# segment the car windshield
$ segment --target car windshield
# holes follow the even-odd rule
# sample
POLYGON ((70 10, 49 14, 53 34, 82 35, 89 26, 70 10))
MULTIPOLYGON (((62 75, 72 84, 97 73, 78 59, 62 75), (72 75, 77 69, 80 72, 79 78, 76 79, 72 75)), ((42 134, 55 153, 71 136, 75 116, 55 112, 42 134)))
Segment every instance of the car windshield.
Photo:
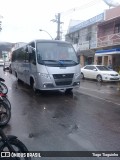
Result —
POLYGON ((96 66, 97 69, 103 71, 111 71, 105 66, 96 66))
POLYGON ((65 43, 61 43, 55 42, 54 43, 48 42, 38 42, 37 45, 37 60, 39 64, 52 65, 52 66, 67 65, 65 66, 75 65, 79 63, 75 52, 73 48, 70 44, 65 43))

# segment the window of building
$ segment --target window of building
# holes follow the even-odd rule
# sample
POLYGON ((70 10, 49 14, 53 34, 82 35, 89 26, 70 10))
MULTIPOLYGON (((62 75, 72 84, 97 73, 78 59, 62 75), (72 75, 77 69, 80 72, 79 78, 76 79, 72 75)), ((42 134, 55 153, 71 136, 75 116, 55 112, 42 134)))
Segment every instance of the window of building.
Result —
POLYGON ((97 63, 98 65, 102 65, 102 56, 100 56, 99 58, 98 56, 97 63))
POLYGON ((86 37, 86 41, 90 41, 91 39, 91 32, 87 34, 86 37))
POLYGON ((120 24, 116 24, 115 26, 115 30, 114 33, 119 33, 120 31, 120 24))
POLYGON ((74 44, 78 44, 78 42, 79 38, 77 37, 75 37, 74 40, 73 44, 74 42, 74 44))
POLYGON ((85 56, 85 65, 92 65, 94 62, 94 57, 91 57, 85 56))

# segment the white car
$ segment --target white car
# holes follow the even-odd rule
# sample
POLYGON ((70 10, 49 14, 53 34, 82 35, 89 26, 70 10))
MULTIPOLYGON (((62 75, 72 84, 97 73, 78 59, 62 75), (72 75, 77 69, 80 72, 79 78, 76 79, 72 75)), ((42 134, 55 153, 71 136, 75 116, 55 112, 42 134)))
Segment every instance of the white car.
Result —
POLYGON ((84 79, 84 78, 95 79, 100 82, 103 81, 120 81, 120 75, 115 71, 109 69, 105 66, 101 65, 87 65, 82 68, 81 69, 81 78, 84 79))

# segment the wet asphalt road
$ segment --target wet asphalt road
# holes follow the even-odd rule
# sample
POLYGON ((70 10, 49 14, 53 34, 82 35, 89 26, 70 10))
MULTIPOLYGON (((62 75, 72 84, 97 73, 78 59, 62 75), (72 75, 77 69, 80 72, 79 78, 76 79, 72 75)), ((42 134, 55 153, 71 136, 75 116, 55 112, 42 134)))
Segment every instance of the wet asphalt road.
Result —
MULTIPOLYGON (((17 83, 16 78, 12 75, 7 72, 3 72, 1 68, 0 69, 1 77, 5 78, 7 85, 9 89, 8 97, 11 103, 12 107, 12 116, 10 121, 8 125, 4 127, 5 134, 12 134, 17 136, 27 147, 31 151, 119 151, 120 149, 120 97, 119 99, 120 93, 118 84, 110 83, 100 85, 94 81, 85 80, 81 80, 81 85, 80 89, 74 89, 73 94, 66 95, 61 92, 46 92, 42 94, 35 95, 27 85, 21 83, 17 83)), ((75 160, 82 159, 80 160, 97 159, 114 159, 116 160, 120 158, 79 158, 41 158, 39 159, 56 160, 58 159, 63 160, 75 160)))

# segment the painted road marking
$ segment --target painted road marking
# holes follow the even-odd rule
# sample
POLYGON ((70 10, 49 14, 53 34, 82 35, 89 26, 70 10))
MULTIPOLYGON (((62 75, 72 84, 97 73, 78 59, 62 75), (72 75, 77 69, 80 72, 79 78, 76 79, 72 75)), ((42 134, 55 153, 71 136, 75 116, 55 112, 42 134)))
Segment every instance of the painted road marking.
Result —
POLYGON ((92 97, 102 100, 106 101, 107 102, 112 103, 116 105, 119 105, 120 107, 120 103, 113 102, 112 99, 110 99, 108 100, 97 96, 86 93, 84 93, 78 90, 75 90, 79 93, 81 93, 89 96, 92 97))
POLYGON ((110 93, 108 94, 112 93, 108 91, 103 91, 94 89, 83 87, 79 87, 82 89, 93 91, 97 92, 100 93, 98 92, 103 93, 110 93))

